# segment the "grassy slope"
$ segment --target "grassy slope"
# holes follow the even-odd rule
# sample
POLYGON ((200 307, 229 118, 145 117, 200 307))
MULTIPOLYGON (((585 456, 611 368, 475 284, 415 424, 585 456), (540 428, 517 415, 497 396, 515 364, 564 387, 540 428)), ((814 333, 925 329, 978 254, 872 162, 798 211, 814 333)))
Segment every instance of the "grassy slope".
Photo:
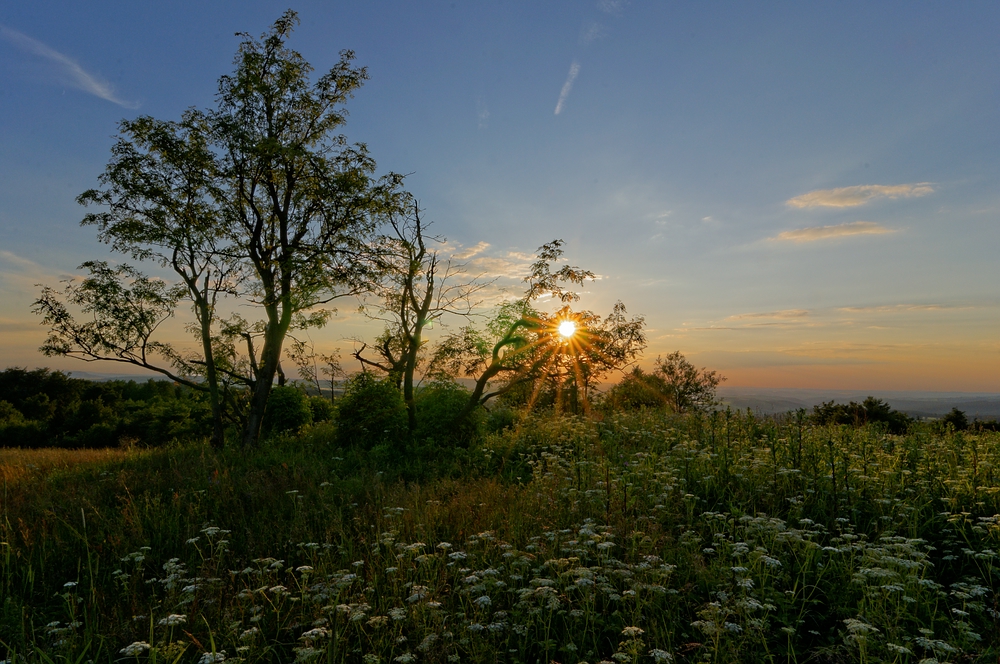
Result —
POLYGON ((534 418, 470 451, 350 452, 332 447, 330 430, 321 428, 246 455, 199 447, 80 455, 76 465, 54 451, 0 457, 5 486, 0 521, 0 642, 0 656, 42 661, 111 661, 133 641, 151 645, 140 658, 206 662, 224 649, 230 661, 410 661, 655 661, 804 661, 811 656, 836 661, 987 660, 997 654, 996 558, 999 509, 994 472, 1000 462, 1000 437, 916 434, 900 439, 873 430, 819 429, 789 423, 780 427, 743 416, 683 421, 646 413, 605 422, 534 418))

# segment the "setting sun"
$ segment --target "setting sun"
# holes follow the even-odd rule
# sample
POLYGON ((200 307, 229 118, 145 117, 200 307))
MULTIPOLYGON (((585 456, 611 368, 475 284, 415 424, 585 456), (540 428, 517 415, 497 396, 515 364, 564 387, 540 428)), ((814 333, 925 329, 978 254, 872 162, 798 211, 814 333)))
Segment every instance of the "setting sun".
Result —
POLYGON ((575 333, 577 329, 577 326, 575 322, 571 320, 563 320, 558 326, 558 333, 563 337, 567 339, 571 338, 575 333))

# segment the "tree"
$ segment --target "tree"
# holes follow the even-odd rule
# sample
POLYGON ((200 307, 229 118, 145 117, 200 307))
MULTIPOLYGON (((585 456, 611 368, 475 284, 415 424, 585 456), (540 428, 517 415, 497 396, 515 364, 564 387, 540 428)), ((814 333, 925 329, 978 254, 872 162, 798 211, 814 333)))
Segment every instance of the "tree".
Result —
POLYGON ((574 312, 569 305, 580 297, 568 286, 594 278, 594 273, 566 264, 553 272, 553 264, 560 260, 563 253, 561 239, 539 247, 536 259, 524 281, 528 284, 523 298, 500 305, 485 329, 466 326, 444 338, 436 349, 431 364, 431 372, 443 375, 472 377, 475 381, 466 413, 494 398, 507 394, 519 386, 532 385, 527 404, 532 405, 547 385, 559 395, 567 386, 575 396, 578 387, 583 389, 584 408, 588 406, 587 391, 591 383, 613 370, 621 370, 634 360, 645 346, 642 316, 626 320, 624 304, 617 302, 611 315, 604 319, 590 311, 574 312), (534 304, 544 295, 564 305, 554 313, 544 313, 534 304), (573 323, 574 330, 569 336, 560 332, 560 323, 573 323))
POLYGON ((628 409, 666 407, 676 412, 705 411, 717 405, 716 388, 725 378, 714 371, 703 368, 699 370, 687 360, 678 350, 664 358, 657 357, 654 370, 648 373, 636 367, 617 385, 608 392, 605 403, 613 408, 628 409))
POLYGON ((204 113, 189 109, 180 122, 166 122, 147 117, 123 121, 110 163, 100 178, 103 190, 87 190, 77 199, 82 205, 101 205, 107 210, 86 215, 82 224, 98 226, 100 239, 135 260, 153 260, 172 269, 180 279, 179 288, 171 291, 171 306, 183 299, 190 300, 196 319, 195 329, 202 350, 199 359, 185 356, 168 343, 152 341, 151 328, 141 344, 142 355, 133 355, 122 341, 130 334, 142 333, 129 322, 156 308, 172 315, 173 306, 163 309, 167 302, 145 286, 152 282, 135 268, 124 266, 113 272, 102 262, 84 263, 91 275, 82 289, 67 281, 64 297, 91 311, 102 324, 89 327, 96 345, 70 342, 89 331, 79 327, 52 292, 46 288, 35 309, 45 317, 53 332, 42 349, 48 355, 74 355, 88 359, 114 358, 168 375, 174 380, 208 392, 213 416, 213 445, 223 445, 223 407, 213 346, 212 327, 219 298, 232 290, 231 284, 240 279, 241 267, 228 250, 215 200, 219 195, 218 166, 211 148, 211 123, 204 113), (171 371, 155 364, 147 351, 155 353, 170 361, 171 371), (121 298, 132 283, 130 298, 121 298), (201 374, 203 383, 190 377, 201 374))
MULTIPOLYGON (((174 269, 183 288, 169 291, 173 299, 151 302, 165 318, 180 301, 188 301, 195 310, 201 352, 188 356, 152 336, 156 326, 130 327, 129 319, 142 318, 148 304, 133 300, 112 306, 95 292, 80 295, 72 283, 61 296, 87 310, 101 325, 77 322, 54 290, 45 289, 35 308, 52 328, 44 352, 129 362, 202 386, 213 395, 213 409, 221 410, 220 373, 247 395, 241 438, 244 447, 256 444, 272 383, 280 370, 283 343, 290 330, 324 324, 329 314, 323 307, 336 298, 364 290, 376 271, 367 254, 373 229, 403 203, 400 175, 374 176, 375 165, 363 144, 350 145, 337 131, 347 117, 342 105, 367 78, 366 69, 352 67, 353 53, 345 50, 334 69, 312 81, 310 64, 285 44, 298 18, 289 10, 258 40, 242 32, 233 73, 220 78, 217 108, 207 111, 190 110, 176 123, 145 118, 123 122, 110 164, 101 178, 101 189, 84 192, 79 202, 104 206, 105 210, 85 218, 114 249, 140 260, 155 260, 174 269), (235 316, 223 322, 218 311, 220 296, 238 297, 253 304, 261 314, 257 321, 235 316), (166 360, 174 371, 156 362, 151 354, 166 360)), ((119 291, 146 278, 135 270, 120 275, 119 291)))
POLYGON ((322 395, 321 375, 326 377, 330 388, 330 403, 336 402, 335 392, 337 379, 342 378, 345 374, 341 365, 341 359, 339 349, 329 354, 316 353, 313 343, 290 337, 291 343, 287 353, 298 368, 299 377, 315 389, 318 395, 322 395))
POLYGON ((716 387, 726 379, 715 371, 704 368, 699 370, 684 357, 678 350, 664 358, 657 357, 653 374, 662 382, 662 392, 668 404, 675 412, 704 411, 717 404, 716 387))
POLYGON ((855 426, 877 423, 885 424, 890 433, 897 434, 905 433, 911 421, 910 417, 899 411, 892 409, 888 403, 869 395, 860 403, 852 401, 847 404, 840 404, 830 401, 814 406, 811 420, 819 425, 839 424, 855 426))
POLYGON ((410 213, 390 216, 388 221, 391 232, 380 239, 380 257, 384 278, 375 293, 382 299, 378 314, 386 324, 385 330, 378 338, 374 347, 379 358, 374 360, 363 355, 368 345, 364 344, 353 353, 363 366, 375 368, 387 374, 389 380, 400 388, 407 410, 408 430, 411 435, 417 428, 415 389, 417 369, 425 342, 424 330, 446 315, 468 316, 478 304, 474 297, 491 283, 480 279, 456 280, 463 272, 463 265, 440 259, 437 252, 428 246, 428 242, 444 242, 439 238, 425 235, 426 226, 421 222, 419 206, 413 201, 410 213))
POLYGON ((965 412, 960 410, 956 407, 953 407, 948 413, 941 418, 941 422, 946 425, 950 425, 957 431, 963 431, 969 428, 969 423, 965 412))

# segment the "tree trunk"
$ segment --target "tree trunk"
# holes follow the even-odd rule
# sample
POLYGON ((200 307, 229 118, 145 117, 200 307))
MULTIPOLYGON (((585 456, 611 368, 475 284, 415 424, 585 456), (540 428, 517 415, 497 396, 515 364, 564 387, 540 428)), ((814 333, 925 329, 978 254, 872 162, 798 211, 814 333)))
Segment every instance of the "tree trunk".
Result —
POLYGON ((218 380, 211 340, 211 321, 208 303, 200 297, 197 303, 200 319, 201 334, 210 402, 213 421, 213 432, 211 440, 212 447, 216 449, 222 449, 225 441, 224 424, 222 407, 218 384, 218 380))
POLYGON ((263 418, 272 386, 279 364, 282 344, 289 322, 283 319, 291 317, 282 315, 280 322, 276 311, 268 311, 269 322, 265 330, 260 365, 246 420, 242 434, 242 447, 247 448, 258 446, 263 418))
POLYGON ((417 356, 421 341, 421 329, 422 325, 418 322, 416 329, 409 341, 403 374, 403 398, 407 409, 408 423, 408 432, 411 437, 416 429, 416 417, 414 387, 414 375, 416 366, 417 356))

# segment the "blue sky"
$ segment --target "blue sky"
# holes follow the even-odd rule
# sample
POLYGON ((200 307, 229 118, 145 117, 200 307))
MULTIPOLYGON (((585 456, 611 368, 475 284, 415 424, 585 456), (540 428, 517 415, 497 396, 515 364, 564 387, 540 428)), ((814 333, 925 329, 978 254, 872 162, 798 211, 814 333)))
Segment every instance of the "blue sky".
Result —
MULTIPOLYGON (((684 3, 590 0, 578 2, 296 2, 302 23, 289 43, 319 70, 331 67, 341 49, 353 49, 372 78, 349 104, 348 138, 367 143, 381 170, 408 173, 407 185, 455 250, 469 254, 473 267, 508 276, 523 271, 526 255, 551 238, 565 238, 569 259, 602 275, 588 287, 581 305, 603 314, 617 298, 646 318, 650 343, 646 360, 676 350, 730 377, 729 384, 786 387, 1000 391, 1000 226, 1000 41, 1000 6, 993 3, 684 3)), ((144 114, 175 120, 187 106, 211 107, 218 77, 231 70, 239 30, 260 34, 289 6, 270 2, 40 2, 0 6, 0 329, 5 339, 0 365, 100 369, 41 357, 35 351, 45 333, 28 310, 39 282, 53 284, 85 260, 106 255, 73 199, 95 183, 107 160, 118 120, 144 114)), ((349 348, 342 338, 367 331, 357 316, 345 311, 315 337, 320 346, 349 348)))

